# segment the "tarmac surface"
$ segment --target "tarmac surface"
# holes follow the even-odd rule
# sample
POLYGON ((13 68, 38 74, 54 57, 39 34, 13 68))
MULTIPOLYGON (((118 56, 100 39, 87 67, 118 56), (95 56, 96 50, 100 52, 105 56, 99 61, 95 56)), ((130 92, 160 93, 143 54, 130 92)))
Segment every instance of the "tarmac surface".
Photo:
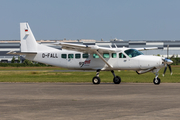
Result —
POLYGON ((0 119, 3 120, 155 120, 180 120, 180 83, 162 83, 159 85, 155 85, 152 83, 123 83, 119 85, 108 83, 102 83, 98 85, 94 85, 91 83, 0 83, 0 119))

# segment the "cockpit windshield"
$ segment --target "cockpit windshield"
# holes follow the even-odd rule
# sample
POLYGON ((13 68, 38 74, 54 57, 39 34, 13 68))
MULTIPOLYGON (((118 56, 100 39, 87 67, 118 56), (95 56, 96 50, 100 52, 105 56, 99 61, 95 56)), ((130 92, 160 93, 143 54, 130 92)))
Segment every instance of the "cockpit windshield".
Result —
POLYGON ((131 58, 141 55, 143 55, 143 53, 135 49, 129 49, 125 51, 124 52, 131 58))

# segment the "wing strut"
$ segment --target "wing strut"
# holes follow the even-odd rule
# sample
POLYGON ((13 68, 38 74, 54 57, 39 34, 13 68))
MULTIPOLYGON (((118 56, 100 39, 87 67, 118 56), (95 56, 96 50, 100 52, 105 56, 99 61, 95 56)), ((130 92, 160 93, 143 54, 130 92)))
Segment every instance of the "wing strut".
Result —
POLYGON ((110 68, 113 68, 113 66, 108 63, 102 56, 98 51, 99 50, 95 50, 96 54, 107 64, 110 68))

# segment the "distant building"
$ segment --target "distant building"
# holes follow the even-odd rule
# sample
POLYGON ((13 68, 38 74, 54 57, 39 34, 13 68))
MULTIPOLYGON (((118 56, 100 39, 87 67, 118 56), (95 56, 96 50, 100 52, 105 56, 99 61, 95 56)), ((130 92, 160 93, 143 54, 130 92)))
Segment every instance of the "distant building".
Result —
POLYGON ((109 40, 112 42, 115 41, 124 41, 121 39, 114 38, 114 39, 109 40))

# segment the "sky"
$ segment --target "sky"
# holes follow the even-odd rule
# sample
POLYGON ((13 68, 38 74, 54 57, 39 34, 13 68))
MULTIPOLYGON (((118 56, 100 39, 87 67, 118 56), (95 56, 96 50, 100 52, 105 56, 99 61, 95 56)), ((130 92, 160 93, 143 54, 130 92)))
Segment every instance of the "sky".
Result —
POLYGON ((20 40, 20 33, 19 26, 20 22, 28 22, 34 35, 37 40, 61 40, 65 38, 68 40, 85 39, 91 39, 108 41, 115 38, 125 40, 180 40, 180 0, 0 0, 0 40, 20 40))

